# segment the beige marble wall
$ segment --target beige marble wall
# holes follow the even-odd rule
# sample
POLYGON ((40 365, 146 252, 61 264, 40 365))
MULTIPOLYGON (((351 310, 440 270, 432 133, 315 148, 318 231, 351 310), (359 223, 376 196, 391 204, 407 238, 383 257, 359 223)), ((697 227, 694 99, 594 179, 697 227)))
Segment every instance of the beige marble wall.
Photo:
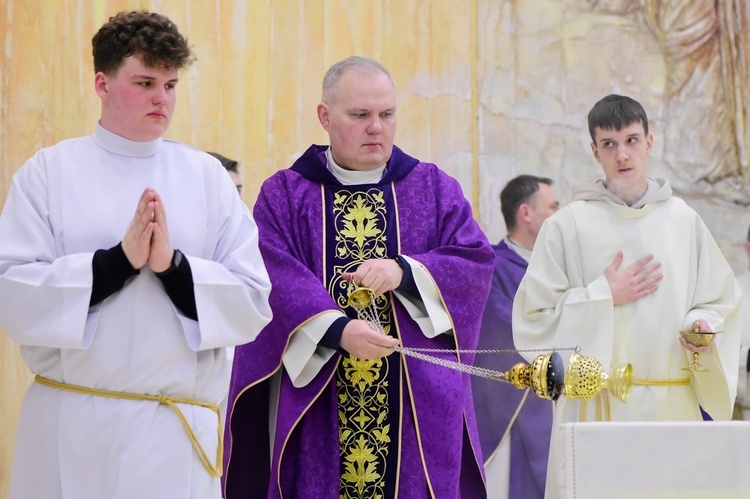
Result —
MULTIPOLYGON (((454 0, 152 0, 0 0, 0 202, 4 201, 12 175, 37 148, 92 131, 100 109, 94 91, 89 39, 106 18, 119 10, 139 8, 155 9, 169 16, 189 38, 199 60, 181 76, 177 109, 169 137, 241 160, 246 202, 251 205, 263 179, 278 169, 286 167, 313 142, 325 143, 325 135, 314 117, 323 72, 330 64, 352 53, 374 57, 391 69, 398 88, 399 120, 397 143, 410 154, 435 162, 459 179, 492 243, 505 234, 497 196, 508 179, 523 172, 550 176, 563 202, 570 200, 570 185, 595 179, 600 172, 589 151, 585 115, 596 100, 609 93, 626 93, 641 101, 649 114, 656 139, 652 170, 673 180, 676 191, 702 214, 737 271, 747 265, 739 249, 750 221, 744 195, 747 164, 743 134, 742 96, 748 92, 747 68, 729 64, 744 55, 748 0, 454 0), (727 42, 726 12, 733 10, 741 29, 727 42), (685 34, 684 24, 704 30, 686 41, 674 34, 685 34), (720 74, 728 67, 734 68, 731 90, 720 74), (690 15, 701 21, 689 24, 690 15)), ((0 498, 6 497, 13 438, 23 393, 30 377, 8 337, 0 333, 0 498)))

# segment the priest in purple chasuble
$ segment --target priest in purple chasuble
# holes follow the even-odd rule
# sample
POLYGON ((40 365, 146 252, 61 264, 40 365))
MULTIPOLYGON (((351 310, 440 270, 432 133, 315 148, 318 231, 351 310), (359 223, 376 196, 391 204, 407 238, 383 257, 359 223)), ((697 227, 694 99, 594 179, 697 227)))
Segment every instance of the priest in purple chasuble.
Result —
MULTIPOLYGON (((537 397, 533 392, 481 377, 473 377, 472 387, 483 458, 487 477, 488 498, 532 499, 544 497, 553 407, 552 401, 537 397)), ((511 323, 511 317, 514 297, 526 270, 537 235, 544 220, 557 211, 561 205, 551 187, 552 179, 523 174, 511 179, 502 190, 500 198, 507 234, 494 248, 496 258, 490 293, 483 316, 478 349, 483 350, 514 350, 511 323)), ((505 372, 518 362, 527 363, 517 352, 477 354, 476 366, 505 372)))
POLYGON ((229 403, 225 489, 226 497, 334 497, 485 498, 485 486, 468 374, 392 352, 393 345, 444 350, 430 354, 454 362, 473 363, 473 355, 453 351, 476 348, 482 312, 489 290, 494 254, 457 182, 433 165, 414 159, 392 145, 395 128, 395 90, 389 72, 372 59, 350 57, 334 65, 326 74, 318 117, 329 135, 331 146, 312 146, 288 169, 280 171, 264 182, 253 212, 259 225, 259 243, 273 286, 270 301, 275 317, 254 342, 236 349, 229 403), (382 331, 375 331, 346 303, 350 284, 372 288, 382 331))

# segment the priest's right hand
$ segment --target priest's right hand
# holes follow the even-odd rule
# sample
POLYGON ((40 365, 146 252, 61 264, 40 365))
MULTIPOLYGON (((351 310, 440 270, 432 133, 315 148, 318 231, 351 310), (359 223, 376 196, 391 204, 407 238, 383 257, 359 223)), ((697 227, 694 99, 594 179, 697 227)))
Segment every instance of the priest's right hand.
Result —
POLYGON ((379 296, 389 291, 395 290, 400 285, 404 274, 403 270, 397 262, 393 259, 370 259, 363 262, 354 273, 343 273, 342 278, 347 281, 353 282, 355 285, 372 289, 375 296, 379 296))
POLYGON ((156 196, 155 190, 147 187, 142 194, 136 209, 134 216, 127 229, 122 241, 122 248, 131 265, 136 269, 141 269, 147 262, 149 258, 151 250, 151 241, 155 222, 153 221, 156 196))
POLYGON ((339 346, 350 354, 360 359, 370 359, 381 358, 389 355, 394 352, 391 347, 396 346, 400 343, 397 339, 390 336, 384 335, 374 330, 364 320, 351 320, 344 328, 339 344, 339 346))

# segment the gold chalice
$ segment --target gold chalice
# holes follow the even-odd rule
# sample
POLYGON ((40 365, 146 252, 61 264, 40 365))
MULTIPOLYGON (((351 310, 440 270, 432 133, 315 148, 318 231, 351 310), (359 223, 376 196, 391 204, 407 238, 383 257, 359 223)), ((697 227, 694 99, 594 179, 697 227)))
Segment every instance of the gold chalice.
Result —
MULTIPOLYGON (((717 332, 705 331, 701 331, 699 321, 695 321, 692 326, 692 329, 688 331, 680 331, 680 335, 689 343, 695 346, 701 347, 709 345, 715 336, 717 332)), ((696 352, 693 352, 693 362, 687 367, 681 369, 698 372, 711 372, 700 364, 700 353, 696 352)))

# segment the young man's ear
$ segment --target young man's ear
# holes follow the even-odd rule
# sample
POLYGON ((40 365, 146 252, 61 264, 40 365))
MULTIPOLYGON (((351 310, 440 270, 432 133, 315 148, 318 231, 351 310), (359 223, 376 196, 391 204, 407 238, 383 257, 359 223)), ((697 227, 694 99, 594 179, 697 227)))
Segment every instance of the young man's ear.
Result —
POLYGON ((601 163, 600 156, 599 158, 598 150, 595 143, 593 141, 590 145, 592 153, 597 162, 601 163))
POLYGON ((95 90, 98 96, 103 99, 107 97, 109 89, 108 88, 108 77, 102 72, 98 72, 95 76, 94 87, 95 85, 95 90))

